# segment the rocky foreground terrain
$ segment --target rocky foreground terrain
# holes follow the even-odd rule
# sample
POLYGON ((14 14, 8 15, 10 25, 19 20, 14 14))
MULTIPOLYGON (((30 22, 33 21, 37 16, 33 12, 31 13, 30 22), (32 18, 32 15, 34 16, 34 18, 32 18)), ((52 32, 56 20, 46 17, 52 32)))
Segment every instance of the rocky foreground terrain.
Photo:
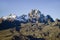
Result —
POLYGON ((54 22, 53 18, 50 17, 50 15, 45 16, 42 14, 41 13, 39 10, 33 10, 27 15, 29 16, 26 20, 25 16, 26 18, 26 15, 23 15, 19 17, 15 16, 15 17, 10 15, 9 17, 4 17, 0 18, 0 40, 60 40, 60 20, 58 19, 57 18, 54 22), (12 17, 13 17, 13 18, 12 19, 12 17))

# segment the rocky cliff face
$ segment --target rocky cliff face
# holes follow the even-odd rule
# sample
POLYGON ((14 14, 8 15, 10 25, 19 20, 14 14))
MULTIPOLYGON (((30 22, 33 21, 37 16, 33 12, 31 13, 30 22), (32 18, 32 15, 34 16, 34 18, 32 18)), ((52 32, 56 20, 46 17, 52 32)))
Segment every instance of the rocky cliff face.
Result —
POLYGON ((30 21, 35 22, 37 21, 41 23, 45 23, 49 21, 50 20, 52 22, 54 22, 53 18, 49 15, 46 16, 39 11, 40 10, 34 9, 36 10, 32 10, 29 14, 29 17, 30 21))

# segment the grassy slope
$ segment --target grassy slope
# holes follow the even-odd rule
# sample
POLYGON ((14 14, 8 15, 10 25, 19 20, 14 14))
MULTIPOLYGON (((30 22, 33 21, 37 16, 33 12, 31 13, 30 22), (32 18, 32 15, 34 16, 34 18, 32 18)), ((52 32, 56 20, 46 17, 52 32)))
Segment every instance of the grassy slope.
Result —
POLYGON ((0 40, 8 40, 12 38, 10 37, 12 37, 10 32, 8 28, 7 30, 4 30, 0 31, 0 40), (7 36, 8 36, 8 37, 7 38, 7 36))
MULTIPOLYGON (((45 38, 47 40, 60 40, 60 35, 58 35, 60 32, 60 28, 59 27, 60 23, 59 21, 57 26, 55 22, 53 23, 52 23, 49 25, 38 23, 34 23, 34 26, 32 23, 22 24, 21 23, 21 28, 20 32, 24 35, 29 36, 27 35, 32 35, 34 37, 41 38, 45 38), (40 29, 41 28, 43 29, 40 29), (58 37, 57 38, 57 36, 58 36, 58 37)), ((19 34, 16 30, 13 35, 10 31, 12 29, 7 29, 5 30, 1 30, 0 33, 0 40, 11 40, 14 35, 19 35, 19 34)))

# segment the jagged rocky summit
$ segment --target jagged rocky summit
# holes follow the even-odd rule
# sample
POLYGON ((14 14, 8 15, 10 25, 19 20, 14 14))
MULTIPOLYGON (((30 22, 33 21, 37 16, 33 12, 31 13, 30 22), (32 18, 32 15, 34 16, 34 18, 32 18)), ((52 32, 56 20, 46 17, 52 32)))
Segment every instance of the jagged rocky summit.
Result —
POLYGON ((11 19, 17 20, 21 22, 21 21, 24 22, 30 22, 35 23, 37 21, 41 23, 47 23, 49 19, 50 22, 54 22, 53 18, 49 15, 46 16, 39 11, 40 10, 34 9, 35 10, 32 9, 28 15, 25 15, 17 16, 14 14, 10 14, 9 16, 5 16, 1 18, 4 20, 8 20, 7 19, 13 20, 11 19), (28 17, 27 18, 27 16, 28 16, 28 17))
POLYGON ((53 22, 54 22, 53 18, 49 15, 46 16, 39 11, 40 10, 34 9, 35 10, 31 10, 31 11, 28 15, 29 22, 30 21, 34 23, 37 21, 41 23, 47 23, 48 21, 53 22))

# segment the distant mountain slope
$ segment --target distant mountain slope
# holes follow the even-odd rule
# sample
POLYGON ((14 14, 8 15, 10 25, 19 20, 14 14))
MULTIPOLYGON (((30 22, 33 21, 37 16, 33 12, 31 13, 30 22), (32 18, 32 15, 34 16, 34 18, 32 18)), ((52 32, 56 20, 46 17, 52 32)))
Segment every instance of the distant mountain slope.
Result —
POLYGON ((46 15, 46 16, 39 11, 40 10, 35 9, 34 10, 30 10, 32 11, 28 13, 30 14, 26 15, 25 14, 20 16, 12 15, 12 14, 8 16, 1 17, 0 20, 0 40, 60 40, 60 20, 58 19, 57 19, 54 21, 52 17, 50 15, 46 15))

